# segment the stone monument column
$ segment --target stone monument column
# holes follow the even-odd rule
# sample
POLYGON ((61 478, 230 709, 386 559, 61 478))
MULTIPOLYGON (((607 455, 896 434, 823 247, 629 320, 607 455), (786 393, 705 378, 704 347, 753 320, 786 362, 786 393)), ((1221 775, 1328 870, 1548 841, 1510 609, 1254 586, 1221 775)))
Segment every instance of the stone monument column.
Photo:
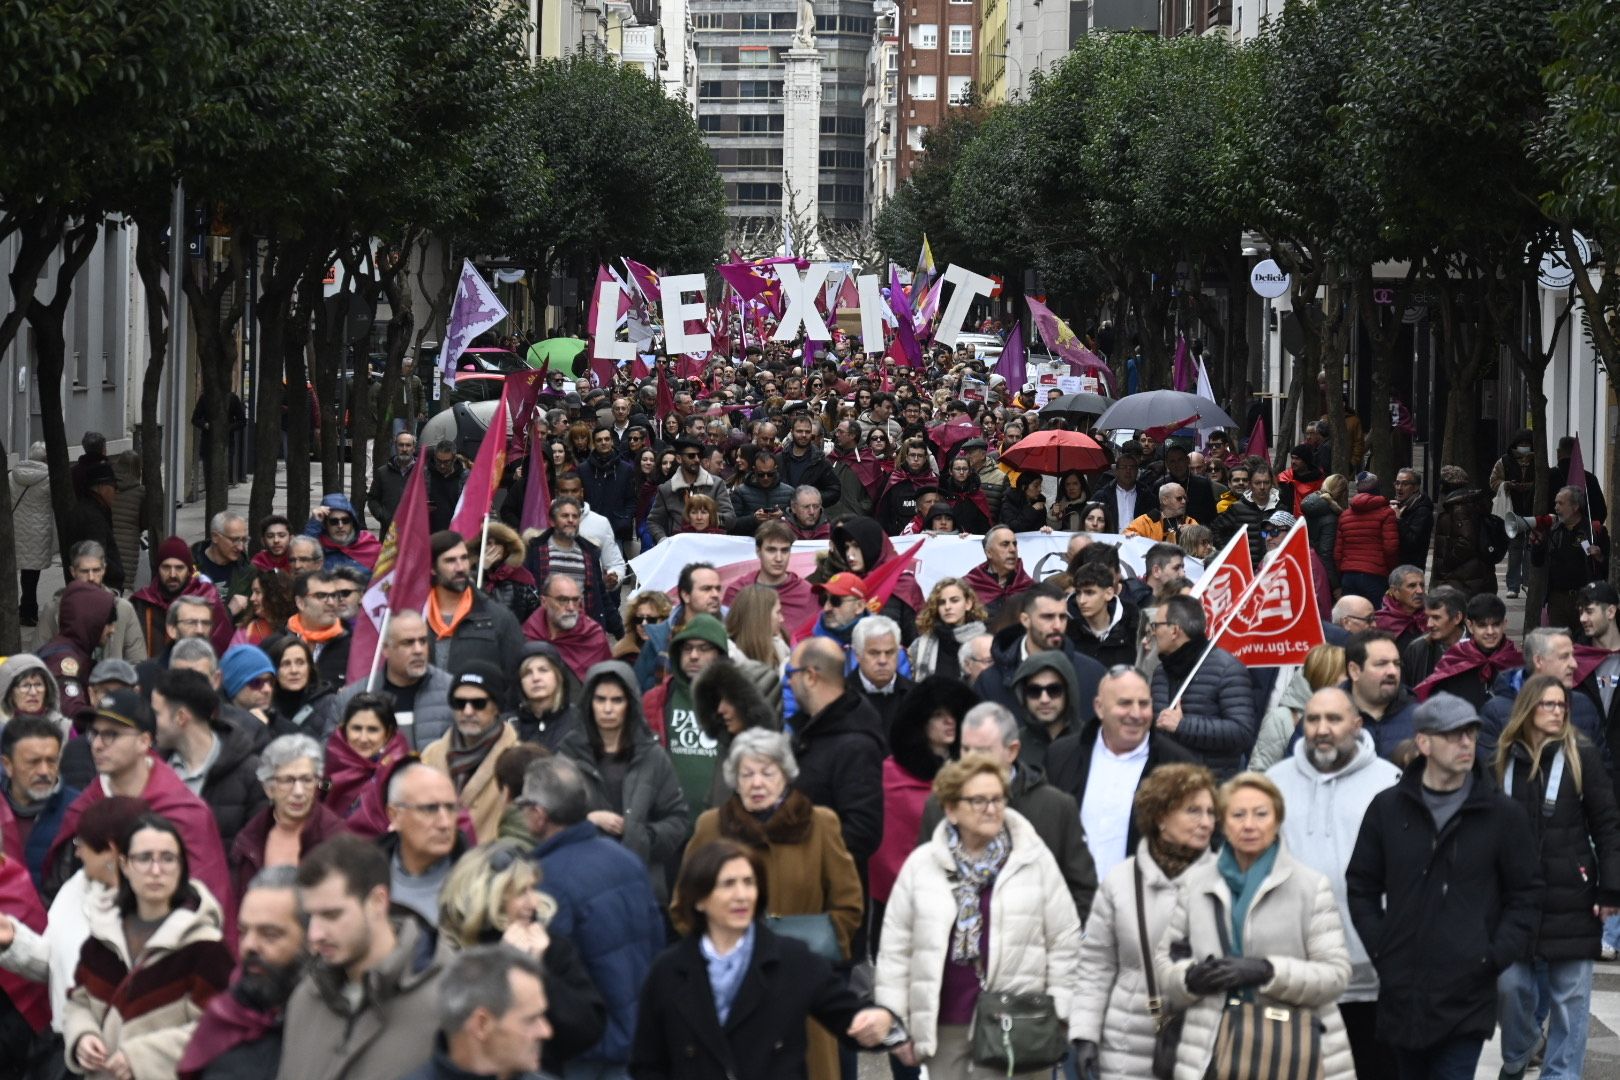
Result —
POLYGON ((792 236, 794 254, 813 258, 821 255, 816 226, 819 217, 819 167, 822 57, 816 45, 813 0, 802 0, 795 34, 785 57, 783 167, 783 218, 789 218, 791 197, 798 229, 809 234, 792 236))

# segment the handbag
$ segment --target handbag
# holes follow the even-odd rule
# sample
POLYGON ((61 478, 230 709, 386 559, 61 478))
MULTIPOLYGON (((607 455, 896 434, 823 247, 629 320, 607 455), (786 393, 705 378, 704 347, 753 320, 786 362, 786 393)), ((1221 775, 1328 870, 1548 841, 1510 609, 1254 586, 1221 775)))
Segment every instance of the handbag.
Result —
MULTIPOLYGON (((1323 1080, 1322 1026, 1313 1010, 1245 1000, 1233 994, 1227 1000, 1216 1037, 1214 1055, 1208 1075, 1213 1080, 1323 1080)), ((1212 897, 1223 955, 1233 956, 1223 906, 1218 898, 1212 897)))
POLYGON ((970 1023, 969 1038, 971 1057, 975 1065, 1004 1072, 1008 1078, 1017 1073, 1050 1069, 1061 1061, 1067 1052, 1067 1025, 1058 1018, 1052 996, 1042 993, 1012 993, 992 991, 984 987, 976 1001, 970 1023))
POLYGON ((803 915, 768 915, 765 920, 767 928, 778 935, 794 939, 806 945, 812 953, 835 966, 841 966, 847 961, 829 913, 803 915))
POLYGON ((1137 922, 1148 997, 1148 1009, 1156 1027, 1152 1065, 1153 1075, 1159 1080, 1171 1080, 1174 1073, 1177 1053, 1185 1021, 1185 1011, 1167 1016, 1163 1000, 1158 993, 1154 968, 1154 953, 1145 918, 1145 892, 1143 875, 1139 860, 1133 860, 1137 922))

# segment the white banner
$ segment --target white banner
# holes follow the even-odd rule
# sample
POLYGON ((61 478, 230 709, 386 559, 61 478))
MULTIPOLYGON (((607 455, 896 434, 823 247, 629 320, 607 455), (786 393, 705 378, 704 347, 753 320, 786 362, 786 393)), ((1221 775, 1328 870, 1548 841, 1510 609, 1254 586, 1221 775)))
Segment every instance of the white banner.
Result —
MULTIPOLYGON (((678 534, 629 561, 641 588, 673 593, 683 567, 703 561, 717 567, 725 584, 759 569, 753 538, 706 534, 678 534)), ((924 545, 912 570, 924 595, 942 578, 963 576, 985 562, 981 537, 929 534, 890 538, 898 554, 905 554, 916 544, 924 545)), ((1026 572, 1038 582, 1066 570, 1065 554, 1072 532, 1018 533, 1020 558, 1026 572)), ((1110 534, 1090 534, 1094 542, 1117 545, 1127 576, 1141 576, 1145 571, 1144 557, 1155 542, 1141 537, 1126 537, 1110 534)), ((827 540, 795 542, 789 568, 803 578, 816 570, 816 556, 827 550, 827 540)), ((1185 560, 1186 577, 1196 582, 1203 572, 1203 563, 1189 556, 1185 560)))

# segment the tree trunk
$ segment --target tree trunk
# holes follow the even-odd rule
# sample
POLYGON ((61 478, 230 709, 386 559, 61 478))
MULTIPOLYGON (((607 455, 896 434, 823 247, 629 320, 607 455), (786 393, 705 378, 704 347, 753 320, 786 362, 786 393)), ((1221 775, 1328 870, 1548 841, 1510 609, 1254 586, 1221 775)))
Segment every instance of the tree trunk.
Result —
POLYGON ((320 255, 307 261, 300 279, 291 317, 288 323, 283 341, 288 398, 287 515, 292 522, 294 534, 301 531, 309 516, 311 422, 306 350, 310 344, 313 310, 320 300, 330 248, 325 248, 320 255))
MULTIPOLYGON (((167 244, 163 239, 167 223, 154 216, 136 218, 135 264, 144 291, 150 356, 142 379, 141 410, 141 470, 143 489, 141 521, 149 527, 166 520, 167 503, 163 471, 163 441, 159 434, 162 403, 162 379, 167 359, 168 343, 168 291, 165 283, 167 244)), ((128 581, 134 582, 134 553, 129 553, 125 565, 128 581)))
POLYGON ((26 318, 35 331, 37 362, 35 374, 49 473, 50 492, 63 567, 71 565, 66 553, 76 539, 74 525, 77 501, 71 477, 62 386, 65 363, 65 320, 76 275, 87 261, 101 233, 100 219, 76 224, 65 237, 63 259, 57 273, 55 293, 49 303, 43 303, 35 296, 30 302, 26 318))
POLYGON ((198 433, 204 465, 205 522, 227 508, 229 499, 229 463, 231 378, 236 362, 235 329, 244 312, 245 265, 241 251, 250 241, 240 228, 232 237, 229 269, 210 280, 203 280, 209 269, 197 260, 190 260, 182 278, 191 314, 201 382, 200 401, 205 427, 198 433))
MULTIPOLYGON (((0 514, 0 611, 16 612, 20 610, 19 580, 15 546, 15 526, 13 514, 0 514)), ((14 618, 0 620, 0 654, 14 655, 22 651, 20 621, 14 618)), ((0 506, 14 506, 9 481, 9 453, 4 442, 0 440, 0 506)))
MULTIPOLYGON (((307 244, 270 239, 260 277, 260 292, 256 306, 260 335, 255 381, 257 425, 254 434, 257 465, 253 477, 249 501, 253 546, 258 549, 258 523, 274 511, 277 475, 275 463, 282 452, 287 387, 284 378, 285 341, 293 292, 304 265, 307 244)), ((303 523, 293 519, 293 531, 296 535, 303 523)))

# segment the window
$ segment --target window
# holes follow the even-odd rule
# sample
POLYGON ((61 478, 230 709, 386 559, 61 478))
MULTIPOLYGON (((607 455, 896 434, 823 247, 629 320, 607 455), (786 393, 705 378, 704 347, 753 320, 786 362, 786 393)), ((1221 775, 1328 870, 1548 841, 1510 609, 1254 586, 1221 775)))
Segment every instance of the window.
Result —
POLYGON ((721 29, 723 16, 719 13, 702 13, 692 15, 694 29, 721 29))
POLYGON ((771 22, 769 13, 743 13, 740 29, 747 31, 766 31, 771 29, 771 22))
POLYGON ((908 96, 912 99, 918 101, 931 101, 937 99, 937 77, 930 75, 913 76, 909 79, 908 96))
POLYGON ((862 203, 864 196, 864 189, 859 185, 823 183, 819 185, 819 198, 822 203, 862 203))
POLYGON ((864 136, 865 132, 864 118, 858 117, 836 116, 823 116, 820 120, 820 133, 826 135, 843 135, 864 136))
POLYGON ((745 99, 769 99, 782 97, 782 81, 746 80, 738 84, 738 96, 745 99))
POLYGON ((819 152, 819 166, 824 169, 859 169, 864 168, 865 162, 863 151, 822 149, 819 152))
POLYGON ((938 49, 938 24, 917 24, 912 28, 911 43, 914 48, 927 50, 938 49))
POLYGON ((948 81, 948 101, 950 105, 965 105, 970 103, 972 92, 972 76, 949 76, 948 81))
POLYGON ((908 149, 914 152, 921 152, 924 147, 924 142, 928 129, 926 125, 910 125, 907 129, 907 135, 906 140, 908 149))
POLYGON ((736 187, 737 196, 735 200, 739 203, 780 203, 782 196, 782 188, 780 184, 774 183, 738 183, 736 187))
POLYGON ((771 15, 771 28, 781 30, 794 30, 797 26, 797 12, 778 12, 771 15))
POLYGON ((773 61, 772 52, 768 46, 741 46, 737 52, 737 62, 742 65, 751 66, 770 65, 773 61))
POLYGON ((972 51, 972 41, 973 31, 971 26, 951 26, 949 30, 949 55, 970 55, 972 51))
POLYGON ((701 81, 699 87, 699 99, 717 99, 723 97, 722 83, 715 81, 701 81))
POLYGON ((707 64, 722 64, 732 62, 731 50, 725 48, 712 46, 702 46, 697 50, 699 62, 707 64))
POLYGON ((784 128, 784 117, 780 115, 741 115, 737 117, 738 123, 738 130, 742 133, 759 133, 782 132, 784 128))
POLYGON ((782 150, 767 148, 741 148, 736 151, 736 165, 740 167, 780 167, 782 163, 782 150))
POLYGON ((725 117, 707 114, 702 114, 697 117, 700 131, 709 133, 726 131, 725 117))

